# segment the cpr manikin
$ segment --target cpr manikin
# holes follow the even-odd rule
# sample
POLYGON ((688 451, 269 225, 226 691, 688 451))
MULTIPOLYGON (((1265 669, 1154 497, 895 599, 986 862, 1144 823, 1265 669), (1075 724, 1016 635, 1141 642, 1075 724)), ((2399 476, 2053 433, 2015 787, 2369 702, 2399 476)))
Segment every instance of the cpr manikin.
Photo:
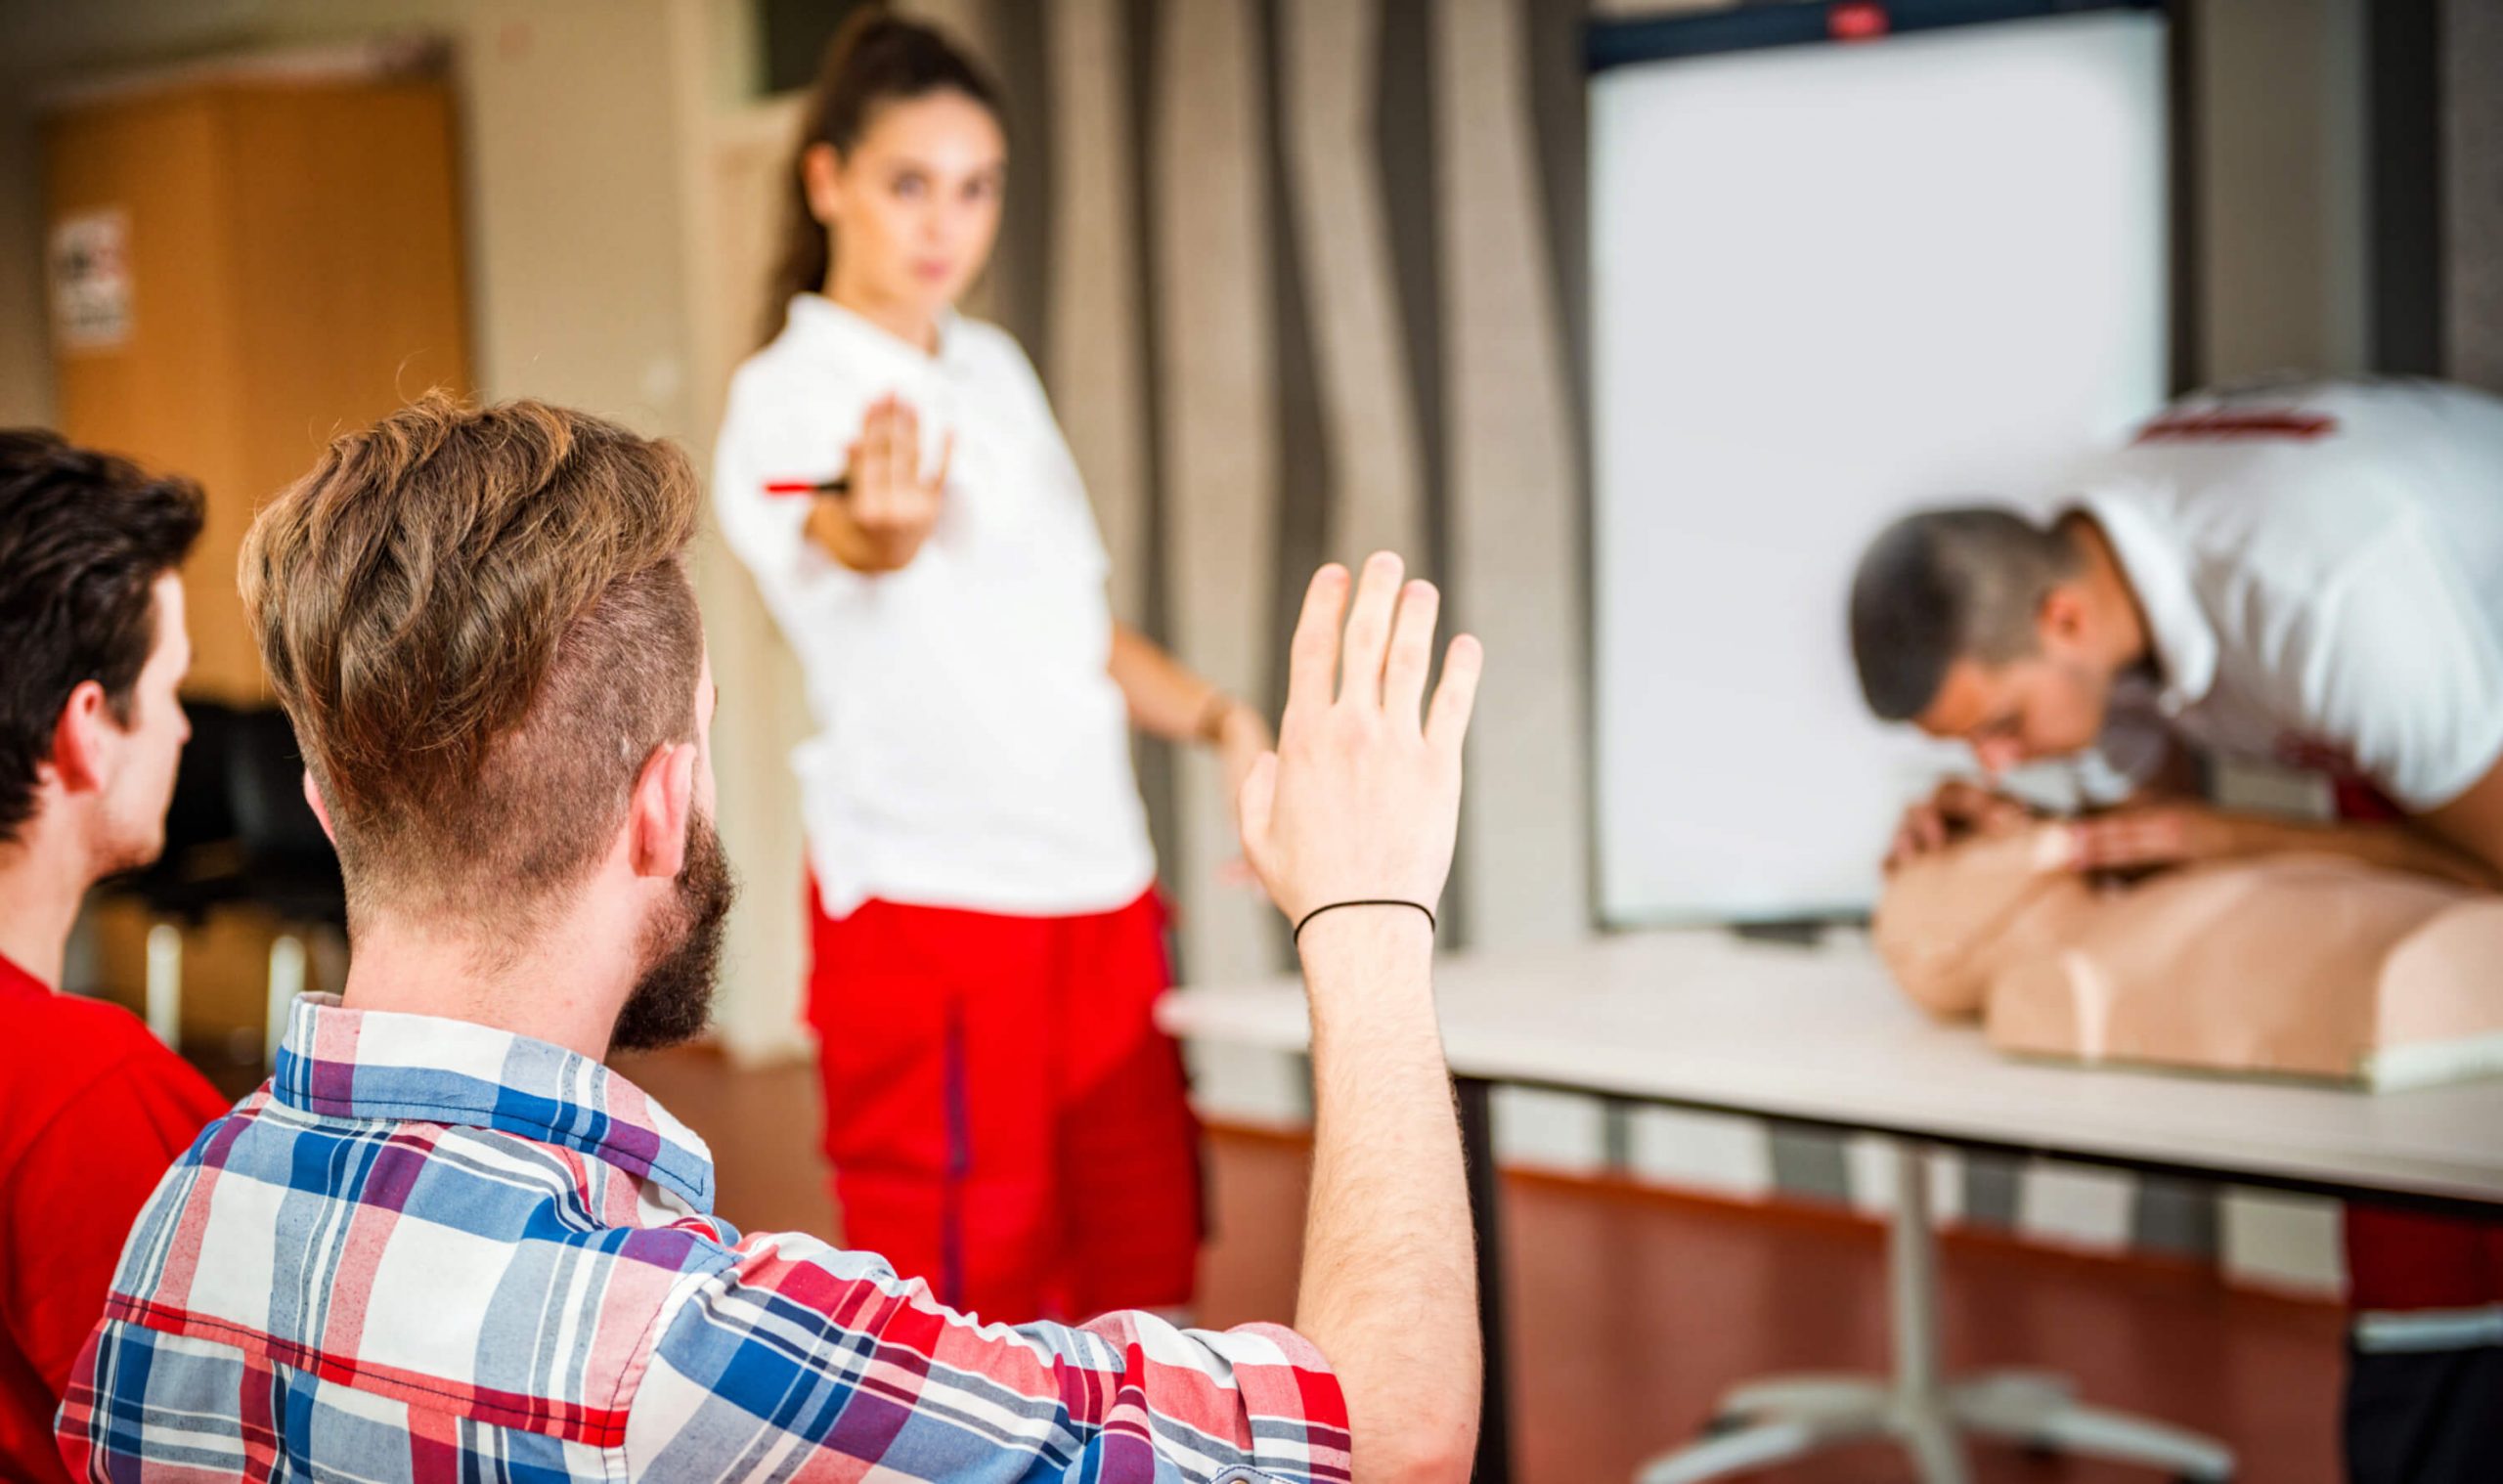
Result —
POLYGON ((2197 865, 2124 884, 2088 880, 2068 867, 2066 827, 2044 824, 1965 842, 1903 864, 1890 876, 1873 928, 1876 946, 1912 999, 1939 1015, 1981 1015, 1992 1044, 2009 1052, 2351 1080, 2388 1089, 2503 1071, 2503 896, 2324 855, 2289 854, 2197 865))

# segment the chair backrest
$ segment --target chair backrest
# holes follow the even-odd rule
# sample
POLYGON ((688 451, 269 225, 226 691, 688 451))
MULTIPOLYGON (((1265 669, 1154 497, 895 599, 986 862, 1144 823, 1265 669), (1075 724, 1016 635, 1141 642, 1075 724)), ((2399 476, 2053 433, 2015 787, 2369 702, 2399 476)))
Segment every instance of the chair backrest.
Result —
POLYGON ((182 752, 164 824, 163 861, 178 865, 190 851, 234 841, 238 834, 229 779, 229 755, 235 744, 238 712, 223 703, 206 700, 186 700, 183 705, 191 725, 191 735, 182 752))
POLYGON ((240 895, 234 869, 239 827, 233 805, 230 756, 237 740, 238 711, 220 702, 188 698, 183 702, 192 732, 182 751, 164 820, 163 846, 155 860, 99 884, 105 895, 137 899, 154 915, 177 917, 196 923, 218 904, 240 895))
POLYGON ((291 725, 284 712, 272 707, 235 713, 232 742, 226 756, 228 786, 238 840, 253 869, 336 869, 335 852, 303 793, 303 763, 291 725))

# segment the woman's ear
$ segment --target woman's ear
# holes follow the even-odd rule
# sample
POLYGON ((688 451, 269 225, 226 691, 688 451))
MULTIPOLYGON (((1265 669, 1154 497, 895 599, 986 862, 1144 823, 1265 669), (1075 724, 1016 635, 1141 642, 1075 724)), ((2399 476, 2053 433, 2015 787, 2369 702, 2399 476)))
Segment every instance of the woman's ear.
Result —
POLYGON ((812 215, 822 225, 831 228, 840 210, 842 191, 840 156, 830 144, 818 143, 808 147, 801 156, 801 172, 803 185, 812 215))

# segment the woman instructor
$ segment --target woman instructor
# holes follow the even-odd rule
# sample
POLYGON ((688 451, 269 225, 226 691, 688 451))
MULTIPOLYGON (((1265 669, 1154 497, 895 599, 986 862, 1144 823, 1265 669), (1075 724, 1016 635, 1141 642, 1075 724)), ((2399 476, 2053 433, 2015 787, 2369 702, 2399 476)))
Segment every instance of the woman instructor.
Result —
POLYGON ((802 124, 789 240, 771 303, 779 331, 735 373, 714 468, 721 523, 803 664, 815 733, 794 752, 810 855, 813 927, 809 1014, 819 1038, 827 1153, 848 1244, 877 1251, 952 1305, 1003 1320, 1188 1304, 1200 1233, 1197 1138, 1175 1047, 1151 1021, 1167 974, 1154 863, 1129 752, 1129 727, 1221 749, 1232 788, 1270 743, 1263 720, 1110 618, 1106 553, 1074 460, 1031 365, 1012 337, 952 308, 986 264, 999 225, 1007 158, 997 96, 989 80, 937 31, 873 9, 852 19, 831 46, 802 124))

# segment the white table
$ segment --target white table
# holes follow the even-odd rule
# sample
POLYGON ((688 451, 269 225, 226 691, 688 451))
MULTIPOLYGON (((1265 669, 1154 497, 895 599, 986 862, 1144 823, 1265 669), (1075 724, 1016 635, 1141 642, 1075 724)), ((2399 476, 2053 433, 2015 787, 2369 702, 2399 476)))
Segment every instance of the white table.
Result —
MULTIPOLYGON (((1724 932, 1627 935, 1541 952, 1450 956, 1436 967, 1437 997, 1448 1058, 1458 1083, 1479 1252, 1487 1386, 1477 1478, 1494 1484, 1510 1477, 1509 1417, 1489 1108, 1493 1084, 1534 1086, 1894 1136, 1899 1193, 1889 1238, 1896 1371, 1890 1378, 1798 1377, 1742 1385, 1725 1397, 1715 1434, 1646 1468, 1646 1484, 1690 1484, 1860 1437, 1891 1434, 1906 1443, 1929 1484, 1958 1484, 1966 1477, 1958 1436, 1965 1432, 2154 1464, 2189 1478, 2228 1478, 2231 1454, 2211 1439, 2078 1404, 2060 1377, 2009 1372, 1951 1382, 1939 1373, 1935 1311, 1935 1242, 1925 1185, 1927 1145, 2038 1156, 2253 1185, 2457 1210, 2503 1206, 2503 1080, 2375 1096, 2317 1086, 2027 1062, 1993 1052, 1973 1027, 1935 1023, 1909 1003, 1857 937, 1829 948, 1748 941, 1724 932)), ((1190 987, 1165 997, 1160 1020, 1175 1035, 1297 1053, 1309 1049, 1309 1025, 1298 982, 1281 979, 1252 985, 1190 987)))

